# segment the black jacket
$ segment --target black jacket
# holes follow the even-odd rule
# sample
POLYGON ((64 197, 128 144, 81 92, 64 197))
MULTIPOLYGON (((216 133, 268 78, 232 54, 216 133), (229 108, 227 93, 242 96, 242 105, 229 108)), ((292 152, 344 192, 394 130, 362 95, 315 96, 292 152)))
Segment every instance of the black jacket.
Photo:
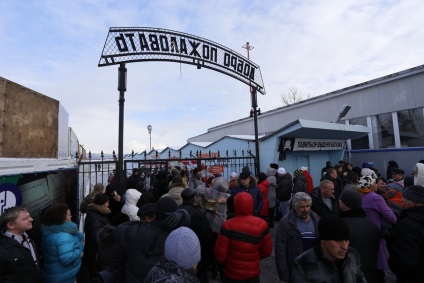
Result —
POLYGON ((333 209, 331 211, 330 209, 322 200, 319 187, 316 187, 312 192, 311 196, 312 200, 311 210, 313 211, 321 217, 325 216, 326 215, 338 215, 339 213, 339 208, 338 201, 334 198, 336 197, 330 198, 332 203, 332 205, 333 209))
MULTIPOLYGON (((279 222, 275 238, 275 258, 276 266, 278 274, 280 280, 288 282, 291 276, 293 267, 296 257, 303 253, 304 249, 302 237, 301 233, 296 225, 297 217, 296 212, 293 208, 279 222)), ((320 218, 315 212, 311 212, 310 216, 313 220, 315 225, 316 232, 317 234, 317 226, 320 218)))
MULTIPOLYGON (((5 283, 18 283, 31 282, 37 283, 41 282, 40 270, 35 263, 31 254, 31 251, 23 246, 13 239, 0 233, 0 282, 5 283)), ((40 266, 40 263, 37 250, 33 242, 32 243, 37 256, 37 260, 40 266)))
POLYGON ((380 235, 379 230, 373 221, 369 219, 363 209, 357 209, 341 212, 340 215, 349 227, 350 233, 350 242, 349 246, 355 248, 359 253, 364 274, 368 282, 378 282, 377 259, 377 255, 380 243, 380 235))
POLYGON ((424 206, 420 206, 418 207, 414 207, 404 210, 394 229, 394 235, 392 241, 389 264, 390 269, 394 272, 398 279, 398 282, 422 282, 423 278, 424 262, 424 206))
POLYGON ((142 283, 149 272, 156 263, 164 259, 164 250, 165 240, 172 230, 165 226, 162 219, 156 218, 153 222, 149 223, 139 222, 128 224, 122 224, 117 227, 116 232, 117 237, 122 249, 125 254, 126 261, 125 278, 126 283, 142 283), (122 234, 124 239, 119 239, 122 234), (124 229, 124 233, 122 233, 121 229, 124 229))
POLYGON ((292 176, 288 173, 287 173, 283 175, 277 175, 277 187, 275 188, 276 194, 276 198, 280 201, 288 201, 291 197, 291 195, 293 191, 293 181, 292 176))

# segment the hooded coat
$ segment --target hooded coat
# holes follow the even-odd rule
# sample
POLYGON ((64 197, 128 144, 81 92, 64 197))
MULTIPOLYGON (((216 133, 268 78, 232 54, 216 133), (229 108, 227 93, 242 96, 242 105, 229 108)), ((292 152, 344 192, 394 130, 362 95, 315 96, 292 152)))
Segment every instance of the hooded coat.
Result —
POLYGON ((267 198, 268 191, 269 187, 270 186, 268 181, 266 179, 258 184, 258 188, 260 189, 262 195, 263 201, 263 207, 260 213, 259 212, 259 216, 268 216, 269 212, 269 202, 267 198))
POLYGON ((138 201, 141 196, 141 192, 140 192, 135 189, 129 189, 126 191, 125 198, 125 205, 122 207, 121 212, 127 214, 132 222, 133 220, 139 221, 140 219, 138 215, 137 217, 137 213, 139 209, 137 206, 138 201))
POLYGON ((237 180, 237 186, 232 189, 234 190, 231 190, 231 196, 235 197, 238 193, 242 192, 246 192, 250 194, 252 196, 253 200, 253 215, 258 216, 261 211, 262 211, 263 205, 263 200, 261 192, 257 186, 256 184, 256 180, 257 179, 252 176, 250 176, 250 182, 248 187, 243 186, 241 183, 240 175, 237 180))
POLYGON ((181 192, 185 189, 183 184, 182 182, 180 183, 171 183, 170 186, 168 193, 165 194, 161 197, 168 196, 172 198, 176 201, 178 205, 181 205, 183 201, 182 202, 181 192))
POLYGON ((225 221, 216 242, 214 250, 216 259, 218 263, 223 265, 223 272, 226 277, 238 280, 244 280, 257 277, 260 273, 260 268, 259 264, 261 259, 268 257, 272 251, 272 242, 267 223, 263 219, 253 216, 253 199, 251 195, 245 192, 241 192, 234 197, 235 214, 235 218, 225 221))
POLYGON ((274 208, 276 205, 276 191, 275 191, 277 184, 275 175, 276 175, 277 170, 273 168, 269 167, 265 172, 268 177, 267 176, 267 180, 269 183, 268 193, 267 197, 269 202, 269 208, 274 208))
POLYGON ((75 282, 77 274, 81 265, 81 255, 84 248, 82 243, 83 235, 78 229, 77 225, 73 222, 65 222, 62 224, 49 226, 43 225, 41 226, 42 236, 42 247, 44 262, 42 274, 45 283, 54 283, 58 282, 65 283, 71 283, 75 282))

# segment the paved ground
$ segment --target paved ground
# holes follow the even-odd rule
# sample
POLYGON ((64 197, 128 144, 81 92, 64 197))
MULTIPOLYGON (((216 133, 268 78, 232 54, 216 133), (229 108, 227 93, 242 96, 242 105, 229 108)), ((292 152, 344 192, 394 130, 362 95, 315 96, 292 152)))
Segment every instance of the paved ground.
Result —
MULTIPOLYGON (((280 282, 277 273, 275 263, 275 257, 274 248, 272 253, 271 256, 261 261, 261 272, 260 277, 261 283, 276 283, 280 282)), ((395 276, 390 272, 386 274, 386 283, 396 283, 397 281, 395 276)), ((276 228, 274 228, 270 230, 272 236, 273 246, 274 247, 275 237, 276 228)), ((220 283, 221 281, 218 277, 217 280, 210 280, 210 283, 220 283)))

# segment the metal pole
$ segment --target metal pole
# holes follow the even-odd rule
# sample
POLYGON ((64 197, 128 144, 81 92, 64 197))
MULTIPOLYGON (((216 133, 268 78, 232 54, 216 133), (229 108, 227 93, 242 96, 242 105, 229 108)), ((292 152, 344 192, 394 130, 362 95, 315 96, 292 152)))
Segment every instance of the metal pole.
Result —
POLYGON ((251 94, 252 96, 252 105, 253 111, 254 117, 253 115, 254 121, 255 141, 255 146, 256 164, 256 176, 258 176, 260 172, 260 159, 259 148, 258 133, 257 114, 257 94, 256 87, 253 87, 252 90, 251 94))
POLYGON ((150 125, 149 124, 147 128, 149 133, 150 139, 150 145, 149 149, 151 152, 151 136, 152 126, 150 125))
POLYGON ((117 192, 122 195, 124 192, 124 188, 123 163, 123 143, 124 121, 124 107, 125 99, 124 95, 126 90, 127 70, 125 67, 125 63, 120 63, 120 67, 118 69, 118 79, 119 101, 119 127, 118 150, 118 167, 116 172, 117 174, 117 192))

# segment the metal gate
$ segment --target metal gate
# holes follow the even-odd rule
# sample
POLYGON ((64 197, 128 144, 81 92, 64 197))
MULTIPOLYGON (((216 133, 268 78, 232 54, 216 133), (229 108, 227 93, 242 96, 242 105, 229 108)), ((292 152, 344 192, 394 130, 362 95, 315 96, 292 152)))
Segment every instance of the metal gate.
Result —
MULTIPOLYGON (((248 166, 251 172, 255 172, 255 156, 249 151, 243 151, 238 152, 234 149, 231 153, 227 150, 223 156, 220 152, 207 152, 197 151, 194 153, 190 152, 189 157, 183 157, 180 150, 179 157, 171 156, 171 151, 168 152, 168 158, 148 158, 146 152, 142 158, 138 155, 132 154, 126 156, 124 160, 124 169, 126 177, 129 177, 132 173, 133 168, 140 169, 141 173, 149 173, 153 175, 159 170, 164 169, 169 170, 177 166, 183 168, 187 167, 188 173, 195 168, 200 168, 209 176, 220 174, 224 178, 229 179, 231 173, 235 171, 238 175, 244 166, 248 166)), ((99 159, 93 160, 90 152, 87 159, 79 161, 78 179, 79 191, 79 200, 92 191, 93 187, 96 183, 102 183, 106 188, 109 180, 115 172, 118 162, 115 155, 110 159, 106 159, 102 151, 99 159)), ((159 154, 154 155, 159 157, 159 154)))
POLYGON ((255 172, 255 156, 249 151, 245 152, 243 149, 240 153, 234 150, 230 156, 228 149, 223 156, 220 152, 207 152, 197 151, 193 154, 190 150, 190 157, 182 158, 180 150, 179 157, 171 156, 171 151, 168 151, 168 158, 164 159, 154 158, 155 159, 147 158, 147 154, 144 154, 144 158, 135 158, 134 154, 125 158, 124 163, 125 171, 127 176, 131 175, 133 168, 137 168, 144 172, 150 172, 151 174, 160 169, 165 169, 169 170, 177 166, 181 168, 186 168, 188 173, 195 168, 201 168, 206 174, 206 176, 219 175, 227 179, 229 179, 231 173, 233 172, 240 173, 243 167, 248 166, 251 172, 255 172))

